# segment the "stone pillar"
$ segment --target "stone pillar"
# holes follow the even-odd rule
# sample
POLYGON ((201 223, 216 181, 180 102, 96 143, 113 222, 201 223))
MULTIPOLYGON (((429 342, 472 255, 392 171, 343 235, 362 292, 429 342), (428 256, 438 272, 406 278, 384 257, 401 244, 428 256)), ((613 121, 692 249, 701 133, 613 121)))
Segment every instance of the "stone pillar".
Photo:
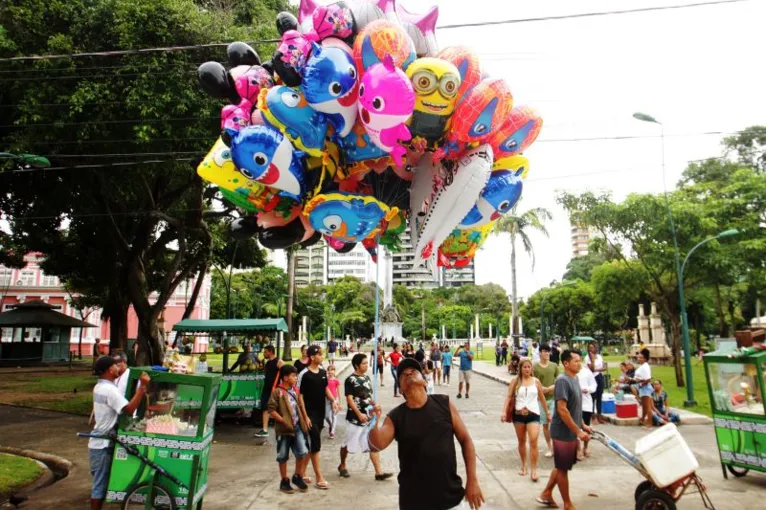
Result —
POLYGON ((661 316, 657 311, 656 303, 652 302, 651 304, 650 327, 651 329, 652 343, 659 344, 665 344, 665 338, 664 329, 661 316))
POLYGON ((379 250, 383 251, 384 258, 386 266, 385 273, 385 284, 383 304, 383 309, 393 304, 393 270, 392 257, 390 251, 383 246, 379 246, 379 250))
POLYGON ((490 339, 493 338, 492 325, 490 322, 489 327, 489 337, 490 339))
POLYGON ((446 335, 445 333, 446 329, 446 325, 442 325, 441 328, 441 340, 445 340, 446 339, 446 335))
POLYGON ((650 335, 649 322, 649 318, 646 317, 643 304, 639 304, 638 326, 639 334, 638 342, 647 344, 651 342, 650 335))
POLYGON ((474 338, 474 327, 472 324, 470 327, 470 335, 468 340, 470 341, 471 340, 474 338))
POLYGON ((302 319, 302 327, 304 343, 309 341, 308 337, 307 328, 307 316, 303 316, 302 319))
POLYGON ((475 313, 475 322, 474 329, 476 339, 481 337, 481 333, 479 325, 479 315, 475 313))

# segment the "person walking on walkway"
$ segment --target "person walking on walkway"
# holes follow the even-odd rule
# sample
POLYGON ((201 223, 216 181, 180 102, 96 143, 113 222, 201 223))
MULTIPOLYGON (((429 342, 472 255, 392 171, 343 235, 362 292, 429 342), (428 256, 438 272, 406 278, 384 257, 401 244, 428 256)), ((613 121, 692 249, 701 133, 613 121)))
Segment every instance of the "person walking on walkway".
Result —
POLYGON ((390 363, 391 368, 391 372, 394 380, 394 397, 397 398, 399 397, 399 389, 397 373, 397 369, 403 357, 400 351, 400 348, 398 344, 394 344, 393 350, 390 354, 386 356, 386 360, 390 363))
POLYGON ((554 399, 554 387, 556 379, 559 374, 559 366, 550 361, 551 355, 551 349, 549 345, 543 344, 540 348, 540 362, 533 364, 533 369, 534 377, 540 381, 546 401, 546 406, 550 412, 541 415, 541 423, 547 447, 545 457, 552 457, 553 453, 550 431, 550 418, 553 413, 554 399))
POLYGON ((400 363, 398 373, 400 387, 406 399, 404 403, 395 408, 383 420, 380 405, 374 405, 374 414, 378 419, 378 425, 371 430, 369 440, 370 449, 381 451, 388 447, 395 438, 398 443, 399 475, 399 510, 445 510, 459 508, 464 497, 471 509, 478 509, 485 502, 476 473, 476 451, 469 433, 456 407, 447 395, 426 395, 426 384, 420 363, 406 358, 400 363), (460 443, 466 469, 466 484, 464 488, 457 470, 455 439, 460 443))
POLYGON ((444 346, 444 350, 442 353, 442 367, 443 381, 448 387, 450 384, 450 374, 451 372, 453 355, 449 346, 444 346))
POLYGON ((556 380, 554 392, 555 405, 553 417, 551 421, 551 435, 553 440, 554 456, 554 468, 551 473, 550 478, 545 488, 535 500, 540 504, 552 507, 558 506, 553 499, 553 489, 558 485, 564 504, 564 510, 574 510, 574 506, 570 498, 568 473, 577 461, 578 440, 585 441, 589 440, 590 427, 582 423, 582 394, 577 375, 581 367, 581 355, 574 351, 564 350, 560 356, 565 371, 556 380))
MULTIPOLYGON (((593 394, 596 392, 598 385, 595 377, 587 365, 583 364, 577 375, 582 393, 582 420, 585 425, 590 426, 593 414, 595 413, 595 407, 593 394)), ((584 441, 579 446, 577 459, 580 461, 589 456, 588 449, 588 441, 584 441)))
POLYGON ((268 426, 270 414, 267 408, 272 391, 277 382, 279 370, 284 364, 282 360, 276 357, 275 350, 273 345, 267 345, 264 349, 264 358, 266 361, 264 365, 265 379, 261 399, 262 419, 262 425, 261 430, 255 433, 255 437, 260 438, 264 438, 268 437, 268 426))
POLYGON ((533 366, 531 360, 525 359, 520 364, 519 375, 510 382, 501 417, 501 422, 513 422, 518 441, 518 449, 521 460, 521 469, 518 475, 527 476, 527 434, 529 437, 529 449, 531 480, 536 483, 539 478, 537 473, 538 451, 538 441, 541 412, 548 416, 549 412, 545 399, 541 383, 533 374, 533 366))
POLYGON ((459 347, 455 354, 460 359, 459 374, 459 389, 457 397, 458 399, 462 398, 462 391, 464 382, 466 388, 465 397, 469 399, 470 384, 472 373, 472 364, 474 357, 474 352, 470 350, 470 342, 466 342, 464 346, 459 347))
POLYGON ((434 379, 437 385, 441 386, 442 382, 441 380, 442 368, 442 360, 443 358, 441 350, 437 342, 432 342, 430 355, 430 359, 433 363, 434 371, 434 379))
POLYGON ((639 365, 636 370, 634 379, 638 385, 638 394, 642 409, 642 416, 641 420, 645 429, 652 429, 653 425, 653 391, 651 369, 649 365, 650 353, 649 349, 645 348, 640 351, 638 358, 639 365))
POLYGON ((348 453, 365 452, 370 452, 370 459, 375 470, 375 481, 382 481, 392 477, 392 473, 383 472, 379 451, 370 451, 368 440, 370 416, 367 414, 373 410, 372 392, 373 393, 371 378, 367 374, 369 363, 365 354, 359 353, 352 358, 352 365, 354 372, 345 379, 344 390, 348 408, 346 416, 346 435, 340 451, 340 464, 337 469, 341 477, 346 478, 350 477, 346 464, 348 453))
POLYGON ((300 348, 300 352, 301 354, 299 359, 294 362, 294 365, 299 375, 300 375, 305 368, 311 363, 307 354, 308 350, 308 346, 304 344, 300 348))
POLYGON ((607 368, 602 356, 597 351, 597 346, 596 342, 590 342, 588 345, 587 363, 586 364, 595 377, 597 384, 597 390, 593 392, 592 397, 595 409, 597 423, 603 423, 604 421, 602 414, 602 399, 605 383, 604 372, 606 372, 607 368))
MULTIPOLYGON (((319 489, 328 489, 329 485, 323 477, 320 466, 321 434, 324 425, 326 404, 326 398, 333 398, 329 388, 327 373, 321 366, 324 357, 320 346, 312 345, 306 350, 310 365, 301 372, 298 379, 299 401, 302 411, 307 417, 309 448, 311 462, 316 478, 315 487, 319 489)), ((332 408, 333 412, 338 412, 338 406, 334 402, 332 408)), ((305 467, 301 475, 305 481, 305 467)))
POLYGON ((329 438, 334 439, 337 426, 337 412, 333 410, 334 404, 338 409, 340 406, 339 389, 340 381, 336 376, 336 368, 334 364, 330 364, 327 370, 328 376, 328 387, 334 398, 332 399, 326 399, 325 420, 329 427, 329 438))

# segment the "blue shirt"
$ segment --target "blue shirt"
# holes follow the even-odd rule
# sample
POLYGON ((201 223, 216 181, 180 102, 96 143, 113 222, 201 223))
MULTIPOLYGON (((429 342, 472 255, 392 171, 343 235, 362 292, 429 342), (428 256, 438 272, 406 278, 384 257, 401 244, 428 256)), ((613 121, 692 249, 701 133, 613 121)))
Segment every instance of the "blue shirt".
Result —
POLYGON ((451 352, 443 352, 442 355, 443 362, 443 366, 450 366, 452 365, 452 361, 453 355, 451 352))
POLYGON ((459 352, 460 362, 460 370, 465 371, 472 370, 472 359, 469 358, 469 352, 472 357, 474 355, 473 351, 468 351, 462 350, 459 352))

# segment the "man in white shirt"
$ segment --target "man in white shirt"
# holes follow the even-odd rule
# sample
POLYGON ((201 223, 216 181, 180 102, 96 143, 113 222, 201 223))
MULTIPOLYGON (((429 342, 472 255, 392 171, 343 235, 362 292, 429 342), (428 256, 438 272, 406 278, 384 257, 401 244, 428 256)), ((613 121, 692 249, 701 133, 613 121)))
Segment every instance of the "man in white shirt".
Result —
MULTIPOLYGON (((105 436, 114 431, 119 415, 123 413, 131 414, 137 409, 145 394, 146 388, 151 379, 148 374, 142 373, 139 386, 129 402, 120 391, 115 383, 119 376, 119 368, 114 358, 107 356, 103 356, 96 361, 94 370, 99 379, 93 391, 95 425, 92 431, 92 435, 105 436)), ((88 447, 90 470, 93 477, 93 485, 91 495, 91 510, 101 510, 106 495, 111 467, 113 451, 113 446, 109 439, 90 438, 88 447)))
POLYGON ((127 365, 127 357, 124 352, 114 353, 113 357, 118 368, 119 375, 115 382, 121 394, 125 397, 128 382, 130 378, 130 370, 127 365))
MULTIPOLYGON (((586 364, 582 364, 577 376, 582 392, 582 411, 583 423, 590 426, 593 414, 595 410, 593 395, 597 390, 598 386, 596 379, 593 373, 586 364)), ((583 458, 589 456, 588 449, 588 445, 589 441, 580 441, 578 452, 578 461, 583 460, 583 458)))

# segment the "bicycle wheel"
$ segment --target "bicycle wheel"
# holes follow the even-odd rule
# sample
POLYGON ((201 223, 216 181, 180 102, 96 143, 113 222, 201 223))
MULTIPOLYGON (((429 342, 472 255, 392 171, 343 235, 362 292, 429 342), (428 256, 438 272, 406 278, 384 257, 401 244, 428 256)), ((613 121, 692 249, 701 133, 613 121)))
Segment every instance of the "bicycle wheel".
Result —
POLYGON ((639 497, 635 505, 636 510, 676 510, 676 505, 672 498, 666 493, 662 491, 650 489, 643 492, 639 497))
POLYGON ((151 508, 157 510, 176 510, 175 500, 167 489, 161 485, 154 483, 152 493, 150 496, 149 483, 143 483, 135 486, 127 495, 123 503, 122 510, 138 510, 144 508, 151 508), (145 502, 148 500, 152 502, 151 506, 147 507, 145 502))
POLYGON ((726 467, 729 472, 736 477, 742 477, 746 475, 749 471, 749 469, 747 468, 743 468, 735 466, 727 465, 726 467))

